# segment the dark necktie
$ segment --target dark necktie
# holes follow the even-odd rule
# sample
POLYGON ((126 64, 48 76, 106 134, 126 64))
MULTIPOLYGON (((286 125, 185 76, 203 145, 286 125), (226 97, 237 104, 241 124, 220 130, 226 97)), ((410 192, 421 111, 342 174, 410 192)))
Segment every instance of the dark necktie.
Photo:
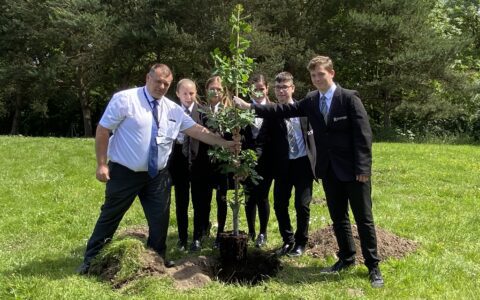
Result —
MULTIPOLYGON (((185 157, 189 158, 190 150, 190 138, 188 135, 184 135, 184 141, 182 145, 182 152, 185 157)), ((190 112, 188 108, 186 110, 185 108, 185 113, 190 116, 190 112)))
POLYGON ((289 146, 289 151, 291 155, 291 156, 295 158, 298 154, 299 150, 297 142, 295 135, 295 131, 293 127, 293 125, 291 119, 285 119, 287 130, 287 135, 289 146))
POLYGON ((158 173, 158 146, 156 141, 158 134, 158 108, 157 110, 158 105, 158 101, 155 100, 151 102, 150 101, 152 109, 152 118, 153 118, 152 122, 151 137, 149 149, 148 164, 148 173, 151 178, 155 177, 158 173))
POLYGON ((328 109, 327 105, 326 100, 327 99, 325 95, 323 95, 320 99, 320 110, 324 118, 325 124, 327 124, 328 116, 328 109))

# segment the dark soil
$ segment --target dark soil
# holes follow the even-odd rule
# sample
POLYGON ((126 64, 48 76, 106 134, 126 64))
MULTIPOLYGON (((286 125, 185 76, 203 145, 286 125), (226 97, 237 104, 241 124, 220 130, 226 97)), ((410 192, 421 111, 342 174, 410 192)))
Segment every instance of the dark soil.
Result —
MULTIPOLYGON (((390 258, 401 258, 405 256, 409 253, 414 252, 417 248, 417 243, 413 241, 398 236, 380 228, 376 227, 377 240, 379 256, 383 260, 390 258)), ((309 234, 309 240, 307 253, 315 257, 324 258, 330 256, 336 256, 338 248, 335 236, 333 231, 333 227, 330 226, 309 234)), ((360 242, 356 225, 352 225, 352 232, 357 249, 356 258, 357 263, 362 263, 365 262, 361 253, 360 242)))
POLYGON ((247 250, 248 236, 243 232, 241 232, 237 235, 235 235, 231 232, 227 232, 223 233, 220 233, 218 237, 219 241, 220 258, 223 264, 238 263, 242 262, 247 259, 247 250))
POLYGON ((216 264, 212 270, 218 280, 223 282, 230 283, 252 285, 258 284, 272 277, 275 277, 279 270, 281 270, 281 265, 280 261, 276 255, 258 249, 252 248, 247 254, 246 259, 234 262, 223 261, 223 260, 216 264))

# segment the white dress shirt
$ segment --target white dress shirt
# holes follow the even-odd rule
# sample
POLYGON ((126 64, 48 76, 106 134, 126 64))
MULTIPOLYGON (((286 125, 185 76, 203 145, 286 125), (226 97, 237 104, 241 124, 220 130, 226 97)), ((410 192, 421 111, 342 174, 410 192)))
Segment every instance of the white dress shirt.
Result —
MULTIPOLYGON (((148 156, 153 118, 152 107, 149 102, 154 100, 145 87, 141 87, 122 91, 114 94, 107 107, 99 123, 100 125, 113 131, 113 135, 110 137, 108 149, 108 156, 111 161, 121 164, 134 171, 148 171, 148 156)), ((168 159, 171 152, 173 143, 179 132, 189 128, 196 124, 183 110, 180 106, 166 97, 163 97, 158 100, 158 135, 157 139, 158 143, 158 169, 161 170, 167 165, 168 159)))

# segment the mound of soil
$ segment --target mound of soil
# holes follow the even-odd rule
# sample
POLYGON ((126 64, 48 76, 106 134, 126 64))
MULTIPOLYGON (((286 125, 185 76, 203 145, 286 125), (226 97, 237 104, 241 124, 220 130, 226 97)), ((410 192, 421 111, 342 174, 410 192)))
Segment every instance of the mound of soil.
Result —
MULTIPOLYGON (((403 238, 380 228, 376 226, 377 242, 379 255, 382 260, 390 258, 401 258, 417 249, 417 242, 403 238)), ((338 251, 338 248, 332 225, 309 234, 309 240, 307 253, 315 257, 324 258, 328 256, 335 256, 338 251)), ((365 262, 361 253, 360 242, 356 225, 352 225, 352 232, 357 250, 356 255, 357 264, 365 262)))

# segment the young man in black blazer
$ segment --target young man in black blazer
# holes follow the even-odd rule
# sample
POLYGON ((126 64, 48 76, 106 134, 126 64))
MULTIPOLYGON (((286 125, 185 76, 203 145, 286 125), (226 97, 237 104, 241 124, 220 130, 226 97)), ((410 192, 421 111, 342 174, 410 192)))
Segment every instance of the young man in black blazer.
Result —
MULTIPOLYGON (((333 82, 335 73, 331 59, 325 56, 317 56, 310 61, 307 67, 310 73, 311 79, 317 90, 308 94, 303 100, 292 104, 282 105, 253 106, 258 116, 265 117, 280 116, 286 118, 306 116, 312 127, 316 145, 317 155, 315 170, 316 177, 321 178, 326 196, 328 206, 339 248, 338 256, 339 260, 332 266, 321 270, 326 273, 339 272, 355 264, 355 246, 351 231, 351 226, 348 213, 348 206, 350 205, 357 224, 365 263, 369 270, 369 278, 373 287, 382 287, 384 282, 378 264, 380 260, 377 251, 377 243, 372 210, 371 190, 372 134, 367 114, 357 92, 343 88, 333 82)), ((238 106, 249 109, 249 104, 239 99, 234 99, 238 106)))
MULTIPOLYGON (((269 150, 274 181, 274 207, 284 245, 276 251, 277 255, 287 255, 295 257, 303 255, 308 238, 308 231, 310 216, 310 204, 312 196, 312 185, 314 177, 314 172, 316 151, 312 132, 306 117, 285 119, 277 117, 264 118, 260 134, 265 144, 264 148, 269 150), (292 228, 288 209, 293 187, 295 188, 294 199, 297 224, 295 234, 292 228)), ((278 101, 283 104, 294 103, 292 96, 295 88, 292 75, 287 72, 280 72, 275 78, 275 94, 278 101)))

